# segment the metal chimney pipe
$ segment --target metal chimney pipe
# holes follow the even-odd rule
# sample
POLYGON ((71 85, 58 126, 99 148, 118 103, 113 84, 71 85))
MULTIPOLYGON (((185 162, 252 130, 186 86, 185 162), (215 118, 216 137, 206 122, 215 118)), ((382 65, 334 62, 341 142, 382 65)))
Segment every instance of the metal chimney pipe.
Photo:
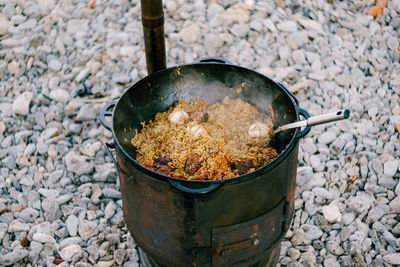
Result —
POLYGON ((148 75, 156 71, 166 68, 166 52, 165 48, 164 25, 164 20, 163 7, 162 0, 141 0, 142 20, 143 27, 146 58, 147 67, 148 75))

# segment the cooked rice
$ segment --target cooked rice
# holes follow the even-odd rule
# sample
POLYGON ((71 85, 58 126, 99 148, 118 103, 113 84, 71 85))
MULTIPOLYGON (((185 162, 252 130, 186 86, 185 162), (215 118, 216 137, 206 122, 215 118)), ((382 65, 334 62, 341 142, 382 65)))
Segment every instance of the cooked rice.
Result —
POLYGON ((232 100, 227 97, 221 102, 211 105, 197 99, 193 100, 189 103, 180 100, 172 107, 168 111, 156 114, 154 121, 142 123, 143 129, 132 138, 131 142, 137 149, 136 160, 145 167, 172 177, 193 180, 216 180, 229 178, 253 171, 274 160, 278 155, 275 149, 267 146, 272 129, 271 121, 265 116, 259 113, 255 107, 239 99, 232 100), (260 122, 269 126, 270 131, 266 137, 251 138, 248 133, 249 126, 256 122, 260 122), (169 119, 170 113, 182 110, 189 114, 189 118, 184 117, 181 124, 172 123, 169 119))

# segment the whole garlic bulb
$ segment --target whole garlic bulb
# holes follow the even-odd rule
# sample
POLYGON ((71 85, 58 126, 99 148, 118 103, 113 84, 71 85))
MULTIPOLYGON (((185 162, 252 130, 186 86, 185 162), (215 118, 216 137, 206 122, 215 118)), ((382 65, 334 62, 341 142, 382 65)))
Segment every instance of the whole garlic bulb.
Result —
POLYGON ((255 122, 257 123, 253 123, 249 128, 248 133, 250 137, 254 138, 267 137, 269 134, 269 128, 266 124, 259 122, 255 122))
POLYGON ((169 114, 168 118, 171 123, 176 124, 183 124, 189 119, 189 115, 185 112, 182 110, 175 110, 170 114, 169 114))
POLYGON ((194 139, 195 140, 199 139, 200 137, 206 135, 207 133, 207 132, 203 127, 198 125, 193 125, 195 126, 188 126, 187 130, 188 132, 194 139))

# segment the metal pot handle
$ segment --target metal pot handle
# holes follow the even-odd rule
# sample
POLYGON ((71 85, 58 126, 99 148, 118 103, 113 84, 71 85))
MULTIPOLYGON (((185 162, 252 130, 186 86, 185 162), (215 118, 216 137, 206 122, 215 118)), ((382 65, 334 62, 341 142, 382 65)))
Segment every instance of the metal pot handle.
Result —
POLYGON ((101 109, 100 114, 100 121, 103 126, 108 130, 111 131, 112 129, 112 123, 108 122, 106 119, 106 117, 114 115, 113 114, 113 109, 116 104, 117 104, 118 100, 119 99, 115 100, 114 100, 108 103, 101 109))
MULTIPOLYGON (((306 126, 303 130, 297 129, 297 132, 295 138, 297 140, 304 137, 304 136, 308 134, 311 129, 311 127, 310 126, 306 126)), ((304 109, 297 106, 296 105, 296 109, 299 115, 299 116, 303 116, 306 120, 311 117, 310 116, 309 113, 304 109)))
POLYGON ((119 171, 129 176, 129 174, 119 166, 110 149, 114 149, 115 148, 115 144, 106 143, 105 142, 104 147, 108 156, 112 159, 113 163, 117 169, 119 171))
POLYGON ((194 63, 219 63, 228 64, 232 64, 231 62, 223 58, 219 57, 203 57, 195 60, 194 63))
POLYGON ((195 194, 205 194, 215 190, 221 186, 223 184, 221 183, 210 183, 208 187, 200 188, 190 188, 183 186, 179 181, 171 180, 173 179, 168 179, 168 181, 171 185, 177 189, 186 193, 195 194))

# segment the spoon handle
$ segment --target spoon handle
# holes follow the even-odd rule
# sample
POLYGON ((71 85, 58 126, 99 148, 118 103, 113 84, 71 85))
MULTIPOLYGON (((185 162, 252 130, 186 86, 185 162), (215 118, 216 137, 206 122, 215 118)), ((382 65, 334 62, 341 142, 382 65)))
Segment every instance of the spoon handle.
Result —
POLYGON ((308 126, 312 126, 322 124, 336 121, 349 118, 351 112, 347 109, 343 109, 345 110, 340 110, 338 111, 320 115, 311 117, 306 120, 304 120, 292 123, 278 127, 274 132, 274 134, 283 130, 285 130, 295 128, 308 126))

